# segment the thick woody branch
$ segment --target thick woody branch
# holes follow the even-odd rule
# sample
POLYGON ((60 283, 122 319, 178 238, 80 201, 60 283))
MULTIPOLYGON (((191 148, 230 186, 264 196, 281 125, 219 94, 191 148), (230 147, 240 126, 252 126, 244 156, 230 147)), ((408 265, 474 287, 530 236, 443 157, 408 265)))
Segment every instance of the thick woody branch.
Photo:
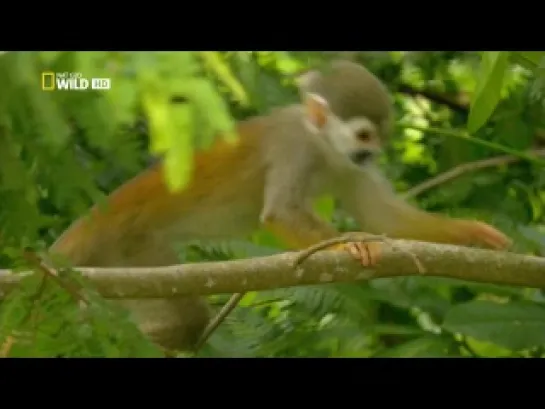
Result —
MULTIPOLYGON (((79 269, 96 287, 101 294, 108 298, 166 298, 192 294, 238 293, 304 285, 338 282, 349 282, 399 276, 429 276, 444 277, 477 282, 541 288, 545 288, 545 258, 471 248, 400 240, 396 240, 394 247, 384 242, 384 255, 376 268, 365 268, 346 253, 335 251, 321 251, 309 257, 297 268, 292 267, 300 253, 285 253, 272 256, 224 262, 208 262, 156 268, 85 268, 79 269), (417 257, 426 272, 420 271, 411 254, 417 257)), ((4 292, 15 287, 20 276, 4 270, 0 272, 0 291, 4 292)))

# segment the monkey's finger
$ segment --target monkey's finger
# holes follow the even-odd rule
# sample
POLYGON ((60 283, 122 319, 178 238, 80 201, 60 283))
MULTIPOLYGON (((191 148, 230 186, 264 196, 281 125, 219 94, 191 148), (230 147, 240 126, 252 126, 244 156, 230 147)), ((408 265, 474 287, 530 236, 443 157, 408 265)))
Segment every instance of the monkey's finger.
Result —
POLYGON ((367 250, 370 256, 371 261, 371 265, 374 265, 378 263, 382 257, 383 242, 368 242, 367 245, 367 250))
POLYGON ((495 228, 485 223, 477 222, 474 226, 473 236, 475 241, 482 243, 492 248, 497 249, 504 249, 512 245, 512 241, 504 234, 495 228))
POLYGON ((352 257, 360 261, 362 261, 362 257, 360 249, 356 246, 355 247, 355 243, 347 243, 343 245, 343 249, 347 251, 352 257))
POLYGON ((381 258, 382 254, 382 243, 378 242, 367 242, 363 243, 358 243, 359 247, 364 247, 367 257, 368 261, 367 266, 373 266, 377 264, 381 258))
POLYGON ((355 258, 359 260, 363 266, 369 266, 373 263, 372 262, 371 256, 365 243, 357 242, 353 243, 350 243, 349 245, 355 258))
POLYGON ((363 266, 369 267, 375 265, 379 260, 381 256, 382 251, 380 243, 374 242, 356 242, 354 243, 348 243, 345 248, 351 256, 360 261, 363 266))

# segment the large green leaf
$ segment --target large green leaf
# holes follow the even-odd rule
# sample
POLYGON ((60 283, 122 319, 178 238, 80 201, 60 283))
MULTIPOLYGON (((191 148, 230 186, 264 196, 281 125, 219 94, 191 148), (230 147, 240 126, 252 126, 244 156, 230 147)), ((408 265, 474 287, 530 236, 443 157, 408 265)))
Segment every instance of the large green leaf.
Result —
POLYGON ((151 144, 150 148, 153 153, 164 155, 164 168, 166 180, 170 188, 174 190, 182 188, 188 182, 192 168, 192 147, 190 143, 193 129, 191 107, 186 105, 172 108, 169 103, 169 96, 158 82, 158 78, 151 75, 146 76, 142 75, 142 102, 149 119, 151 144))
POLYGON ((226 62, 222 58, 221 53, 217 52, 212 52, 204 51, 198 53, 204 61, 207 68, 215 74, 230 91, 232 94, 241 104, 246 105, 248 102, 248 97, 244 88, 235 76, 226 62))
POLYGON ((519 350, 545 344, 545 307, 527 302, 514 302, 503 304, 487 301, 473 301, 468 303, 458 305, 452 308, 446 315, 443 327, 449 331, 455 332, 470 336, 480 340, 487 341, 515 350, 519 350))
POLYGON ((522 52, 517 52, 518 55, 531 64, 532 68, 534 68, 538 67, 541 63, 541 62, 545 57, 545 52, 541 51, 526 51, 522 52))
POLYGON ((483 52, 482 57, 480 79, 472 99, 468 123, 468 128, 469 132, 474 133, 484 125, 496 107, 501 97, 501 89, 508 62, 509 53, 505 52, 483 52))
POLYGON ((390 349, 385 350, 379 354, 375 355, 378 357, 438 357, 447 356, 449 349, 452 344, 450 340, 437 336, 429 335, 425 335, 390 349))

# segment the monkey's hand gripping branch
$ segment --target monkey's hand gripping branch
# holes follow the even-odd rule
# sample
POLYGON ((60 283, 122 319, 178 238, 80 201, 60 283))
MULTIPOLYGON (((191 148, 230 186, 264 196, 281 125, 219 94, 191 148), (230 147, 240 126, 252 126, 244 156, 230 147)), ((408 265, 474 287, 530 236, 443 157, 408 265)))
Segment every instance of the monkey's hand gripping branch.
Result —
POLYGON ((341 236, 320 242, 299 253, 294 262, 294 268, 297 268, 305 260, 313 254, 321 250, 330 248, 341 249, 345 249, 355 258, 361 261, 363 265, 369 267, 375 265, 380 259, 382 253, 380 243, 383 242, 411 256, 416 266, 421 273, 425 273, 424 267, 419 260, 416 255, 406 250, 395 245, 395 242, 387 239, 386 235, 371 235, 367 233, 357 232, 345 234, 341 236))

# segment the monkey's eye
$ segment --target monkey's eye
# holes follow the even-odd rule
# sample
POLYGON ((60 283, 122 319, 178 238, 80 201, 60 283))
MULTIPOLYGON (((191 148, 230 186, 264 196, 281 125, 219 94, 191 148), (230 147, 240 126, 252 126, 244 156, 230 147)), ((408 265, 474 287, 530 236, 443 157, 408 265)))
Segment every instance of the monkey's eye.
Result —
POLYGON ((368 130, 362 129, 364 130, 359 130, 356 134, 357 139, 364 142, 369 141, 371 134, 368 130))

